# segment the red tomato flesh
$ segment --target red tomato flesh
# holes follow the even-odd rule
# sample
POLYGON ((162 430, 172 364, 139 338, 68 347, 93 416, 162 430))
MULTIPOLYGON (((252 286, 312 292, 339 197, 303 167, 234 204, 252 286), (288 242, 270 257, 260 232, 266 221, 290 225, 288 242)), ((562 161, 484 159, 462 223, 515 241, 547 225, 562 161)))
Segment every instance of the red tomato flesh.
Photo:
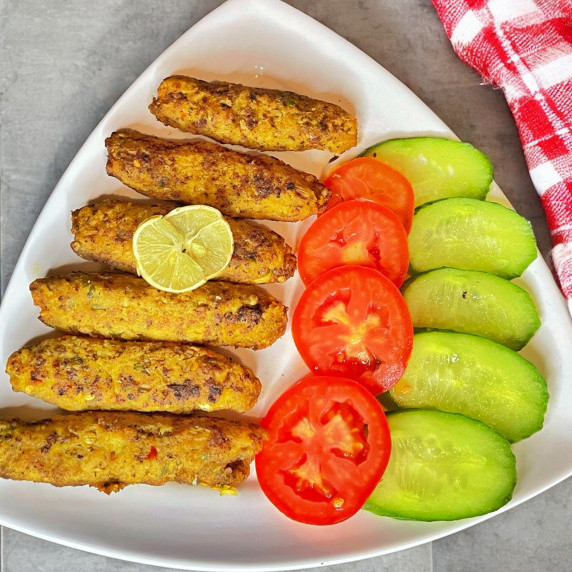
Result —
POLYGON ((268 439, 264 442, 262 450, 256 457, 256 470, 259 483, 263 491, 272 503, 287 516, 303 523, 323 525, 332 524, 346 520, 360 509, 383 475, 390 456, 391 442, 385 414, 377 400, 361 385, 350 379, 323 377, 308 377, 292 386, 276 400, 261 423, 268 432, 268 439))
POLYGON ((414 191, 408 180, 399 172, 387 165, 372 157, 358 157, 332 170, 323 183, 333 192, 328 205, 329 209, 344 201, 359 198, 371 200, 387 207, 397 214, 407 232, 409 232, 412 222, 414 207, 414 191))
POLYGON ((292 334, 299 353, 313 373, 347 377, 357 380, 375 395, 388 390, 399 380, 403 373, 411 352, 413 340, 413 327, 407 306, 399 291, 393 283, 376 270, 358 266, 347 266, 328 271, 311 282, 302 295, 294 312, 292 320, 292 334))
POLYGON ((386 207, 370 201, 352 200, 340 204, 325 213, 314 222, 302 238, 298 253, 298 267, 302 281, 307 285, 319 275, 330 269, 345 265, 359 265, 374 268, 390 279, 399 288, 407 273, 409 261, 407 234, 397 215, 386 207))

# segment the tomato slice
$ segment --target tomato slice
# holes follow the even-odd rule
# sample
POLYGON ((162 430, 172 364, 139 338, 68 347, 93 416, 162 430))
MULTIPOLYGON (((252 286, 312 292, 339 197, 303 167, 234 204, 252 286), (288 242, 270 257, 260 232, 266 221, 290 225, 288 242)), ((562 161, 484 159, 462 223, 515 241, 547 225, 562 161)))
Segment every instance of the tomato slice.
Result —
POLYGON ((301 240, 298 253, 298 267, 302 281, 307 285, 318 276, 328 270, 342 265, 359 265, 374 268, 390 279, 399 288, 407 273, 409 261, 407 234, 396 214, 386 207, 370 201, 352 200, 341 203, 318 218, 307 231, 301 240))
POLYGON ((313 373, 342 376, 357 380, 375 395, 388 390, 399 380, 403 373, 411 352, 413 341, 413 327, 407 306, 399 291, 393 283, 376 270, 357 266, 347 266, 328 271, 311 282, 302 295, 294 312, 292 320, 292 334, 299 353, 313 373))
POLYGON ((372 157, 358 157, 336 168, 330 172, 323 184, 333 192, 327 207, 331 208, 343 201, 359 198, 371 200, 387 207, 397 214, 407 232, 409 232, 412 222, 414 207, 414 192, 410 183, 402 174, 389 166, 372 157))
POLYGON ((391 447, 388 425, 382 408, 376 399, 361 385, 350 379, 323 377, 308 377, 294 384, 276 400, 261 423, 269 434, 255 460, 258 481, 263 491, 272 503, 287 516, 303 523, 323 525, 341 522, 358 511, 379 482, 388 463, 391 447))

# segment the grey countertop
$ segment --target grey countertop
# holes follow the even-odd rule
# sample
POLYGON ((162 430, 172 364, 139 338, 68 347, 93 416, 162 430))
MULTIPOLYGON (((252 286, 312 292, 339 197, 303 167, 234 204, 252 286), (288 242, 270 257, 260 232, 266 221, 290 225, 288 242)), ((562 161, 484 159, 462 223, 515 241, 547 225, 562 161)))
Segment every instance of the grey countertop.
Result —
MULTIPOLYGON (((0 99, 1 145, 0 149, 1 287, 3 293, 33 222, 62 174, 89 133, 122 93, 157 56, 193 24, 223 2, 219 0, 103 0, 89 2, 85 0, 0 0, 0 99)), ((519 212, 532 221, 542 254, 549 260, 550 240, 540 203, 529 178, 513 120, 501 92, 483 84, 478 76, 455 57, 429 0, 288 0, 289 4, 314 17, 378 61, 424 100, 461 139, 470 141, 489 156, 496 168, 496 180, 519 212)), ((572 544, 568 527, 572 513, 572 480, 567 481, 504 514, 442 540, 383 557, 331 567, 340 572, 396 569, 402 572, 499 570, 525 572, 571 570, 572 544)), ((154 568, 115 560, 59 546, 4 528, 1 532, 0 571, 8 572, 72 570, 141 571, 154 568)))

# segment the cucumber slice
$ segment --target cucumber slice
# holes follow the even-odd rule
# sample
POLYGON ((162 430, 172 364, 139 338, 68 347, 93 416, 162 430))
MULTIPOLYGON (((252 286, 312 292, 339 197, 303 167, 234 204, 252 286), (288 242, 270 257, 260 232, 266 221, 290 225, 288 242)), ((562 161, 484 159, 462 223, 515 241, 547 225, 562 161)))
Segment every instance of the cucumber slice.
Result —
POLYGON ((387 414, 392 440, 392 451, 389 463, 382 479, 364 506, 366 510, 385 516, 426 521, 462 519, 487 513, 498 509, 510 500, 516 483, 516 460, 508 442, 492 429, 480 422, 457 414, 425 410, 411 410, 387 414))
POLYGON ((410 181, 415 193, 415 207, 439 199, 453 197, 468 197, 476 199, 484 199, 488 192, 493 178, 493 168, 489 159, 481 152, 468 143, 433 137, 415 137, 384 141, 365 150, 361 155, 373 157, 389 165, 401 173, 410 181))
POLYGON ((410 265, 413 272, 421 272, 442 267, 449 267, 489 272, 507 278, 518 277, 537 256, 537 249, 534 234, 530 223, 514 211, 496 203, 464 198, 451 198, 422 207, 414 217, 409 239, 410 265))
POLYGON ((487 339, 467 334, 439 332, 427 332, 414 335, 413 350, 404 375, 390 391, 381 397, 384 405, 394 408, 434 409, 462 414, 486 423, 512 443, 526 438, 542 428, 549 396, 546 382, 534 365, 512 350, 487 339))
POLYGON ((406 283, 403 292, 415 328, 422 328, 448 330, 479 335, 493 340, 517 351, 525 346, 532 337, 540 325, 540 320, 533 300, 526 291, 509 281, 489 273, 448 268, 442 268, 419 275, 406 283))

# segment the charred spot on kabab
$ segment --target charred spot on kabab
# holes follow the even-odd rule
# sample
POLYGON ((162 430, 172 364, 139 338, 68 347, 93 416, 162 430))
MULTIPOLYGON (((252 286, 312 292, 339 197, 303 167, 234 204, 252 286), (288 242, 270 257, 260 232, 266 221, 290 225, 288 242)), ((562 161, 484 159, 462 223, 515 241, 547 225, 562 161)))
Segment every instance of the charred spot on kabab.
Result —
POLYGON ((179 400, 186 400, 190 398, 196 398, 200 396, 200 387, 196 384, 194 384, 188 380, 183 383, 173 383, 166 385, 173 393, 175 397, 179 400))

